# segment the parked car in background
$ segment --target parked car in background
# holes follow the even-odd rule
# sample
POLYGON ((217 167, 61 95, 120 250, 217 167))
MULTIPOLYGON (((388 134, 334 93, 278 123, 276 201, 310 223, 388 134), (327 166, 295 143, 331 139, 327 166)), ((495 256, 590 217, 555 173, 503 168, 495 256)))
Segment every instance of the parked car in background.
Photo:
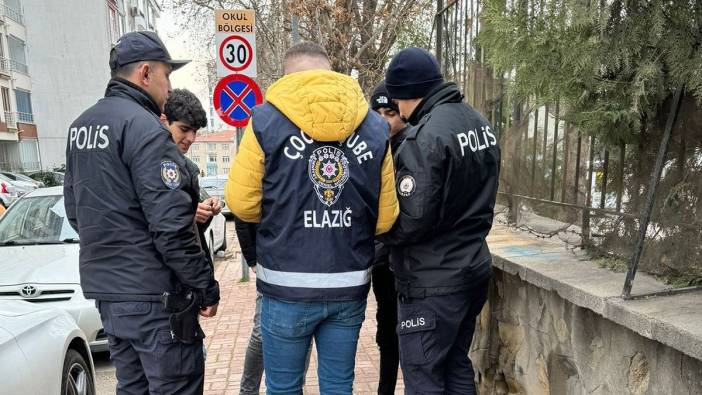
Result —
MULTIPOLYGON (((210 252, 210 256, 213 262, 215 254, 220 251, 225 251, 227 247, 226 234, 226 220, 222 213, 220 213, 212 219, 205 233, 206 242, 210 252)), ((201 188, 200 193, 201 200, 205 200, 211 196, 206 191, 201 188)), ((224 204, 223 199, 221 204, 224 204)))
MULTIPOLYGON (((22 300, 40 305, 59 308, 70 313, 84 333, 92 352, 107 350, 107 341, 98 312, 93 301, 85 298, 80 286, 79 267, 79 237, 66 218, 63 196, 63 186, 38 189, 18 199, 0 219, 0 272, 0 305, 12 300, 22 300)), ((204 234, 213 258, 216 252, 226 249, 225 220, 220 213, 211 222, 204 234)), ((208 198, 206 192, 202 191, 202 198, 208 198)))
POLYGON ((23 174, 10 172, 6 172, 2 171, 1 174, 9 178, 14 181, 21 182, 25 182, 34 185, 37 189, 45 186, 43 182, 35 180, 28 176, 23 174))
POLYGON ((0 380, 1 386, 0 393, 8 395, 43 394, 58 394, 95 395, 95 370, 85 335, 76 324, 72 317, 65 312, 39 304, 35 304, 22 301, 4 301, 0 306, 0 380))
MULTIPOLYGON (((9 172, 0 172, 4 176, 10 180, 10 181, 15 187, 18 196, 21 196, 34 190, 39 188, 40 182, 37 181, 25 176, 27 179, 20 178, 17 174, 9 172)), ((43 183, 40 184, 43 185, 43 183)))
POLYGON ((102 324, 93 300, 89 300, 84 297, 80 286, 79 267, 79 242, 78 235, 69 224, 65 216, 62 187, 38 189, 18 199, 0 219, 0 266, 0 305, 9 300, 23 300, 38 304, 60 308, 71 314, 85 334, 93 351, 103 351, 107 349, 107 339, 102 329, 102 324))
POLYGON ((50 187, 62 185, 64 184, 64 173, 55 171, 40 171, 36 172, 31 172, 26 174, 34 180, 43 182, 46 187, 50 187))
POLYGON ((12 183, 10 179, 0 174, 0 203, 4 208, 8 208, 17 198, 17 193, 15 187, 12 183))
MULTIPOLYGON (((210 196, 214 196, 219 197, 222 202, 224 202, 224 188, 228 178, 228 176, 224 175, 219 175, 217 176, 208 176, 199 178, 199 182, 200 188, 205 190, 210 196)), ((225 204, 223 208, 222 213, 227 217, 231 217, 232 215, 230 210, 225 204)))

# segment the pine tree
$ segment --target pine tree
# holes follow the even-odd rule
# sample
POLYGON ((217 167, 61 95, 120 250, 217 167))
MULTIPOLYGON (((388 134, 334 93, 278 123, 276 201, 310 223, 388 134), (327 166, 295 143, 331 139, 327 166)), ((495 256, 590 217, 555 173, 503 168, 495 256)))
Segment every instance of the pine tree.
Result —
POLYGON ((511 72, 513 78, 510 82, 511 93, 518 99, 536 98, 545 103, 560 99, 567 111, 566 119, 583 131, 609 142, 631 141, 647 126, 645 122, 666 116, 668 109, 664 104, 678 86, 685 84, 688 95, 702 100, 702 2, 691 0, 602 0, 598 2, 578 0, 516 0, 507 4, 505 0, 485 0, 485 9, 482 15, 483 28, 478 39, 485 52, 488 64, 499 72, 511 72))

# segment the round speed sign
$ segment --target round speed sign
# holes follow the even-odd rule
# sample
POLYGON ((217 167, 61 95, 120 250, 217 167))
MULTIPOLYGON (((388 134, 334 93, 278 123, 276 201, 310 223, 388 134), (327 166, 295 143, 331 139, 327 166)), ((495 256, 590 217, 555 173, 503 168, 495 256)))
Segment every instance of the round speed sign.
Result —
POLYGON ((237 35, 232 35, 223 40, 219 49, 219 57, 222 64, 229 69, 236 72, 240 72, 246 69, 251 63, 254 56, 252 46, 244 37, 237 35))

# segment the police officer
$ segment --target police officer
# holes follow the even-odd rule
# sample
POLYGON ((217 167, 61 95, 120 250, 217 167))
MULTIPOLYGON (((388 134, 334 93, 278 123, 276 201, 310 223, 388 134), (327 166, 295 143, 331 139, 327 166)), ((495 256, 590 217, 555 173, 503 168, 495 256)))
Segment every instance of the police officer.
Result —
POLYGON ((436 59, 424 49, 409 48, 397 53, 386 70, 386 86, 391 97, 395 99, 401 115, 413 126, 395 155, 397 172, 397 190, 400 203, 400 215, 386 242, 392 246, 390 260, 395 275, 399 299, 398 309, 400 357, 407 394, 475 394, 474 373, 468 354, 477 316, 485 303, 491 271, 491 256, 485 239, 491 228, 499 174, 500 154, 496 136, 488 122, 477 112, 462 101, 463 97, 456 84, 444 82, 436 59))
MULTIPOLYGON (((395 288, 394 277, 389 266, 389 249, 379 241, 375 243, 375 257, 372 275, 372 288, 378 305, 376 315, 377 324, 376 339, 380 353, 380 364, 378 394, 394 394, 396 385, 399 360, 398 338, 396 333, 397 319, 397 293, 395 288)), ((398 107, 392 100, 387 91, 385 81, 381 81, 375 88, 370 98, 371 108, 384 118, 390 126, 390 141, 392 152, 396 152, 404 139, 407 125, 400 115, 398 107)))
POLYGON ((202 331, 197 323, 197 314, 207 317, 215 315, 220 291, 198 241, 193 223, 197 200, 183 157, 159 118, 171 90, 169 74, 188 62, 172 60, 163 43, 154 32, 134 32, 122 36, 109 55, 112 74, 104 97, 75 120, 69 128, 64 194, 67 217, 81 237, 80 268, 81 286, 86 297, 96 300, 116 370, 118 394, 169 393, 202 394, 204 377, 202 331))

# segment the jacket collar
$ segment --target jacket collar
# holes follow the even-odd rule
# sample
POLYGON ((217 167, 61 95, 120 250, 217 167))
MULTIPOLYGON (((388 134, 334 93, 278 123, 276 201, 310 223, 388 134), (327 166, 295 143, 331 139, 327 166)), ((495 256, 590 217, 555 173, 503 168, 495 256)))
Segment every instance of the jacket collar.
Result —
POLYGON ((405 139, 407 131, 409 130, 409 124, 408 126, 399 131, 394 135, 390 138, 390 142, 392 150, 392 152, 396 152, 399 147, 405 139))
POLYGON ((463 101, 463 96, 455 83, 451 82, 443 84, 436 88, 423 98, 408 120, 411 125, 417 125, 422 118, 426 115, 435 107, 441 104, 448 103, 459 103, 463 101))
POLYGON ((142 88, 125 79, 118 77, 114 77, 109 82, 105 93, 105 97, 110 97, 114 96, 118 97, 122 97, 136 102, 159 117, 161 116, 161 110, 149 93, 142 88))

